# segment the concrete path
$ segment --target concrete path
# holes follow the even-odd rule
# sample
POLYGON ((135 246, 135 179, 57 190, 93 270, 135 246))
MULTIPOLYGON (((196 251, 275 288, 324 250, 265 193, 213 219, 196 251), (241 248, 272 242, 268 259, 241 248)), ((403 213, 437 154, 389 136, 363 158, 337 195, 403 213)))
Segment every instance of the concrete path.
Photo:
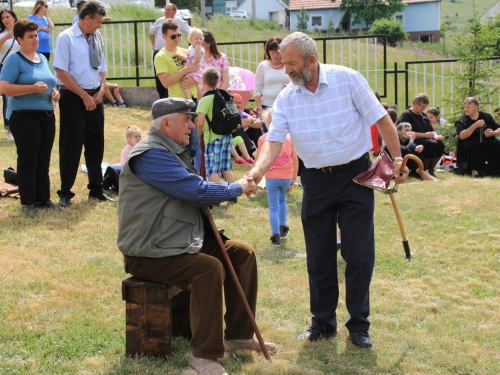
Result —
POLYGON ((493 18, 500 14, 500 0, 498 2, 494 4, 491 8, 482 15, 480 19, 484 22, 488 21, 489 18, 493 18))

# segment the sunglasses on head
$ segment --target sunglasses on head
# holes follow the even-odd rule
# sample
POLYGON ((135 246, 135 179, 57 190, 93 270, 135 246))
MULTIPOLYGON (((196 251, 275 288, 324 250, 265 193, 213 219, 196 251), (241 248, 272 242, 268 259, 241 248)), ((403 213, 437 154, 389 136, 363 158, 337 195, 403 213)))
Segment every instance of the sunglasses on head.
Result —
POLYGON ((181 33, 177 34, 170 35, 170 39, 175 40, 178 36, 179 38, 183 35, 181 33))

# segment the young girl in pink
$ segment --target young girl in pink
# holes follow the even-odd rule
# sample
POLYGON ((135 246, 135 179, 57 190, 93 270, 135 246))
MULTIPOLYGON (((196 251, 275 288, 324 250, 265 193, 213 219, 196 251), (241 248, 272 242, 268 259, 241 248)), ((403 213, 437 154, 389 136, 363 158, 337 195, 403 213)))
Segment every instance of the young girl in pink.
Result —
MULTIPOLYGON (((189 62, 195 63, 201 65, 197 71, 186 74, 186 77, 192 77, 196 82, 198 94, 198 101, 203 96, 202 85, 202 80, 203 70, 201 66, 202 60, 204 57, 205 51, 202 46, 203 38, 203 33, 201 29, 197 28, 191 28, 189 34, 188 39, 191 45, 189 46, 188 51, 187 57, 177 56, 177 57, 189 62)), ((187 99, 192 99, 190 88, 190 86, 183 85, 181 81, 181 86, 184 93, 187 99)))
MULTIPOLYGON (((289 232, 289 228, 287 225, 287 211, 286 194, 291 191, 296 181, 298 170, 298 159, 293 147, 293 144, 290 135, 288 134, 278 157, 273 164, 265 174, 266 182, 266 191, 268 199, 269 209, 269 215, 272 233, 271 240, 273 245, 280 245, 282 240, 287 239, 289 232)), ((271 120, 271 108, 263 112, 262 116, 268 128, 272 127, 271 120)), ((266 133, 259 138, 258 144, 259 149, 266 140, 268 133, 266 133)))

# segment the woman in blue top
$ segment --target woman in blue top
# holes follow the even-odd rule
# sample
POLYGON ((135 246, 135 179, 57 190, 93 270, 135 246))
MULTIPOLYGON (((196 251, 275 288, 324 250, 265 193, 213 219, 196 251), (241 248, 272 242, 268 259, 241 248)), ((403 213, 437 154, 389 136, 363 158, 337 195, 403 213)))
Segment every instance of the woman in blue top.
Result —
POLYGON ((50 12, 48 3, 44 0, 37 0, 33 9, 31 13, 27 18, 37 23, 38 27, 37 32, 38 32, 39 46, 36 52, 40 53, 44 55, 48 62, 50 59, 51 50, 50 43, 50 35, 51 31, 54 27, 52 20, 48 16, 49 12, 50 12))
POLYGON ((37 23, 23 18, 16 23, 13 30, 15 39, 20 44, 20 50, 8 57, 0 75, 0 92, 11 97, 9 101, 10 120, 9 125, 14 136, 17 152, 18 185, 24 212, 31 217, 37 214, 36 206, 45 208, 58 209, 50 200, 50 188, 49 171, 50 159, 55 133, 55 120, 53 103, 59 100, 60 95, 56 88, 56 81, 50 69, 47 59, 36 51, 38 47, 37 23))

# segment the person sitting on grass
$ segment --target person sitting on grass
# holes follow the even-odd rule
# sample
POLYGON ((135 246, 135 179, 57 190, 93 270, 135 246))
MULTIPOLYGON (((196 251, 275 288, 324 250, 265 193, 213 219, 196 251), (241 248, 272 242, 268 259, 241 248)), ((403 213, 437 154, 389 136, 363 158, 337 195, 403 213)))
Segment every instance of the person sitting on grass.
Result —
MULTIPOLYGON (((411 123, 403 122, 396 126, 397 131, 400 143, 401 152, 403 157, 408 154, 416 155, 421 161, 423 165, 423 171, 419 174, 415 172, 419 165, 414 160, 408 159, 407 165, 410 170, 410 175, 414 177, 418 177, 425 181, 437 181, 439 180, 429 174, 428 169, 427 162, 423 152, 425 146, 415 144, 416 135, 412 130, 411 123)), ((384 149, 390 156, 390 152, 386 146, 384 149)))
POLYGON ((128 158, 130 152, 135 145, 142 139, 141 130, 141 129, 134 125, 127 126, 126 133, 127 145, 124 147, 121 153, 121 159, 120 164, 123 166, 128 158))
MULTIPOLYGON (((220 182, 219 171, 222 171, 222 175, 227 182, 234 183, 234 177, 232 172, 231 157, 232 139, 231 135, 220 135, 214 133, 208 124, 207 118, 212 120, 213 116, 213 111, 214 95, 208 95, 202 97, 198 103, 197 111, 198 115, 197 120, 198 133, 200 137, 204 136, 205 151, 204 155, 205 161, 206 177, 211 182, 220 182)), ((202 81, 204 87, 206 91, 215 90, 220 78, 220 74, 215 68, 209 67, 204 70, 202 81)))
MULTIPOLYGON (((279 156, 265 174, 266 182, 266 191, 268 199, 269 209, 269 216, 271 227, 272 235, 270 239, 273 245, 279 246, 282 240, 288 238, 289 232, 289 228, 287 225, 287 210, 286 195, 291 191, 295 184, 297 178, 298 168, 298 158, 295 152, 290 135, 288 134, 285 141, 282 146, 279 156)), ((267 128, 270 129, 271 121, 271 109, 267 109, 262 113, 262 117, 266 124, 267 128)), ((269 132, 260 137, 258 142, 260 147, 265 141, 269 132)))
POLYGON ((114 107, 123 107, 130 108, 127 104, 123 99, 120 94, 118 84, 114 83, 105 82, 104 93, 106 97, 114 107), (111 93, 110 88, 114 89, 113 90, 113 93, 111 93))
MULTIPOLYGON (((243 101, 241 95, 234 93, 233 96, 240 113, 241 119, 241 127, 245 132, 246 136, 258 147, 258 139, 263 135, 262 126, 262 122, 260 119, 253 116, 245 112, 244 111, 243 101)), ((246 159, 250 164, 254 164, 253 159, 246 159)))

